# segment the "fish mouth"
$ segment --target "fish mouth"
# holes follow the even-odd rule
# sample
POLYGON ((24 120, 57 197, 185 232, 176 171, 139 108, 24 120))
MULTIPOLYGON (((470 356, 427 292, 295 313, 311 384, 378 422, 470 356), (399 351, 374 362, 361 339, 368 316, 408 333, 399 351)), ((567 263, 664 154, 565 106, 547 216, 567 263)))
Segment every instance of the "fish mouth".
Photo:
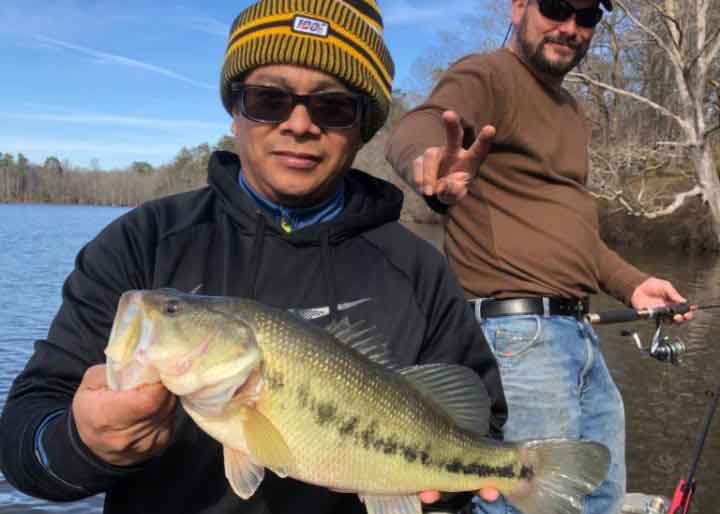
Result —
POLYGON ((147 349, 158 336, 158 330, 155 325, 142 311, 142 302, 143 294, 139 291, 129 291, 122 294, 107 346, 105 350, 106 358, 106 371, 108 386, 114 390, 124 390, 133 388, 143 384, 155 383, 161 380, 157 370, 146 361, 145 354, 147 349))

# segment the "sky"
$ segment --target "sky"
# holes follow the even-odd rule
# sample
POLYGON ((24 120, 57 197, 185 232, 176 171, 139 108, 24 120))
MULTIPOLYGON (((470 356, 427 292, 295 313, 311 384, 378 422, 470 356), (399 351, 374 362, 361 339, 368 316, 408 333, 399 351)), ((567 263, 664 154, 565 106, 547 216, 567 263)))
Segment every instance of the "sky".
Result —
MULTIPOLYGON (((212 145, 229 132, 230 120, 219 99, 218 81, 229 28, 236 15, 251 4, 251 0, 207 0, 191 2, 156 0, 0 0, 0 152, 25 155, 33 163, 42 164, 50 154, 79 167, 124 168, 134 161, 147 161, 156 166, 170 161, 183 146, 192 147, 206 142, 212 145)), ((457 29, 470 12, 477 9, 478 0, 379 0, 385 24, 385 41, 396 63, 395 88, 411 89, 418 61, 457 29)))

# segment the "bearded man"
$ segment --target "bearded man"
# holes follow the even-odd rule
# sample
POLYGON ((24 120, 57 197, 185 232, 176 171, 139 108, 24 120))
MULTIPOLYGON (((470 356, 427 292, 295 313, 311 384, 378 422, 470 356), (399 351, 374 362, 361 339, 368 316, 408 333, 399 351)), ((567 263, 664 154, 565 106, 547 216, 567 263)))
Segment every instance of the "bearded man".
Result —
MULTIPOLYGON (((441 78, 429 98, 399 121, 388 144, 387 156, 394 169, 424 194, 431 207, 447 215, 444 249, 499 363, 510 414, 504 430, 506 440, 563 437, 596 440, 612 450, 608 479, 584 501, 584 514, 619 513, 625 492, 625 434, 623 401, 599 350, 597 336, 583 318, 588 308, 590 295, 603 291, 639 309, 684 300, 670 283, 644 274, 610 250, 600 238, 595 201, 586 188, 589 166, 589 127, 577 101, 561 86, 564 78, 585 56, 604 10, 612 10, 611 0, 512 0, 512 36, 508 47, 488 54, 472 54, 456 62, 441 78)), ((488 504, 476 498, 475 513, 517 513, 502 501, 488 504)), ((691 318, 678 316, 678 323, 691 318)))

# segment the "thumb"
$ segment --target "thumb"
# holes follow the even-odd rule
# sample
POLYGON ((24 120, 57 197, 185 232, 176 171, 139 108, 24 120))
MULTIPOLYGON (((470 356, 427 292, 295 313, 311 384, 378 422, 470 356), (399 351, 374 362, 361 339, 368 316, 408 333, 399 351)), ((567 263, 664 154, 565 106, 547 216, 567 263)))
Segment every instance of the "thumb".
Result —
POLYGON ((106 371, 106 367, 103 363, 102 365, 95 365, 87 369, 82 379, 81 387, 92 390, 104 389, 108 388, 106 371))
POLYGON ((666 286, 666 290, 665 291, 666 295, 672 302, 677 303, 682 303, 686 301, 686 300, 675 288, 672 284, 668 282, 666 286))

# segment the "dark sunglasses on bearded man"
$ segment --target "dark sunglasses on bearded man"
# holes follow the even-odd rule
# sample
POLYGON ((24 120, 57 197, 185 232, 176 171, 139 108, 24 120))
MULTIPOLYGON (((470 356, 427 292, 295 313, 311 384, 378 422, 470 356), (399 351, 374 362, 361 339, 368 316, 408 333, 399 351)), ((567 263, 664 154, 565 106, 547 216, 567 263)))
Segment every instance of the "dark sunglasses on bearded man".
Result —
MULTIPOLYGON (((597 6, 590 8, 577 9, 566 0, 536 0, 540 12, 544 17, 557 22, 564 22, 571 18, 574 13, 575 19, 577 25, 585 28, 593 28, 601 21, 604 12, 597 6)), ((609 0, 602 2, 605 7, 611 10, 612 6, 609 0)))

